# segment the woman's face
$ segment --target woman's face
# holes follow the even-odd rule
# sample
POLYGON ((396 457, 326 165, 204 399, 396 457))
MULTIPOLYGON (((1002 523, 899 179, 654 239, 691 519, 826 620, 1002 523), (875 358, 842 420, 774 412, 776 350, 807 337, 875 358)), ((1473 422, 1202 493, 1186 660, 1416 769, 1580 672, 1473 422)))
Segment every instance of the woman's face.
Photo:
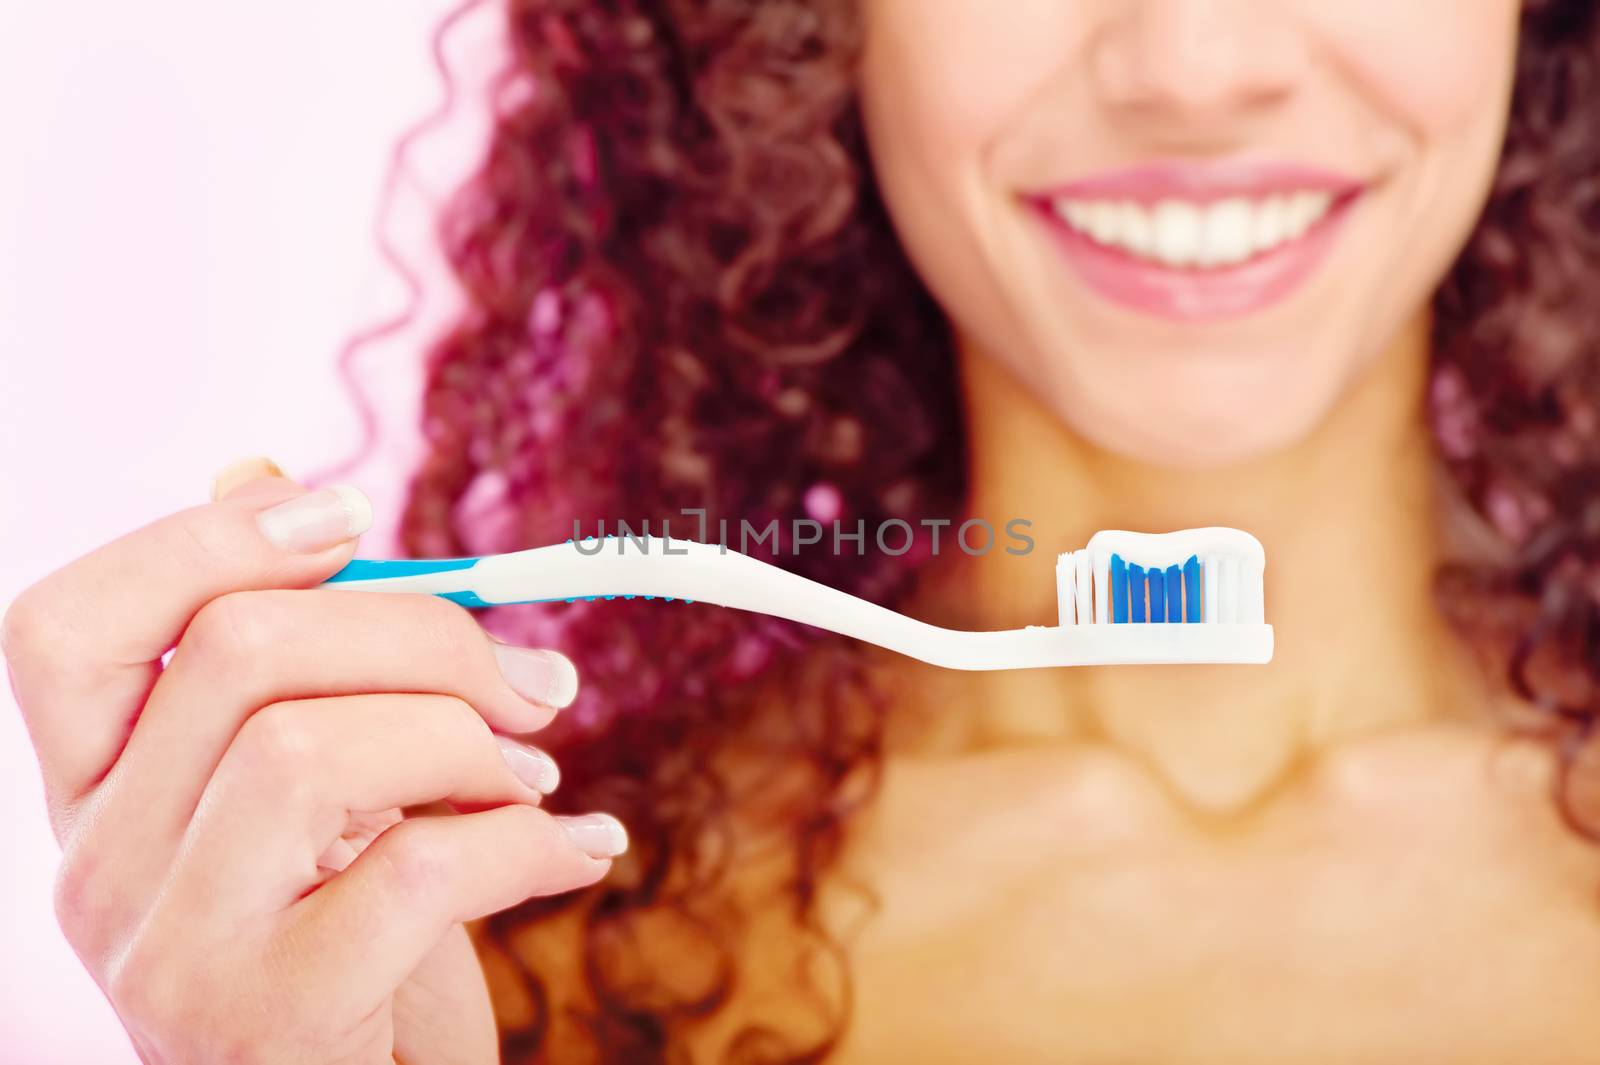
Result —
POLYGON ((1082 436, 1103 448, 1166 465, 1222 464, 1286 444, 1308 431, 1426 304, 1476 221, 1493 175, 1508 112, 1519 4, 1511 0, 862 0, 867 35, 861 75, 864 113, 875 164, 895 224, 913 260, 967 344, 1002 362, 1082 436))

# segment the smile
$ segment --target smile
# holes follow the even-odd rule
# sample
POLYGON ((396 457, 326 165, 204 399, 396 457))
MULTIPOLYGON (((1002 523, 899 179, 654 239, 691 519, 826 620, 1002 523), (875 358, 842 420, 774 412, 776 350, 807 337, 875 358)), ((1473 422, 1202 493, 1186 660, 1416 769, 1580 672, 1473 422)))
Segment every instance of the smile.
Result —
POLYGON ((1212 319, 1247 314, 1285 298, 1305 281, 1330 251, 1342 223, 1364 186, 1328 172, 1268 164, 1228 165, 1161 164, 1102 175, 1026 198, 1057 239, 1069 265, 1090 288, 1115 302, 1149 314, 1180 320, 1212 319))
POLYGON ((1135 257, 1173 267, 1205 268, 1236 264, 1302 237, 1310 227, 1327 215, 1333 201, 1329 192, 1304 191, 1255 199, 1235 197, 1207 206, 1170 198, 1150 209, 1132 201, 1084 200, 1063 197, 1052 202, 1055 213, 1070 226, 1099 244, 1122 249, 1135 257))

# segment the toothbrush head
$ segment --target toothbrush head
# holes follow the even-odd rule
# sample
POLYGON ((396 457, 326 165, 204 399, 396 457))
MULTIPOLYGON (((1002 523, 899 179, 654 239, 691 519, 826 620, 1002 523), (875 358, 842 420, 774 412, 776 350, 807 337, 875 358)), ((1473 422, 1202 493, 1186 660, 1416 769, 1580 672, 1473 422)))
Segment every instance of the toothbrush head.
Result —
POLYGON ((1211 527, 1156 534, 1109 530, 1096 533, 1085 548, 1060 555, 1056 566, 1061 626, 1090 624, 1207 624, 1260 626, 1264 623, 1264 552, 1259 540, 1245 531, 1223 527, 1211 527))

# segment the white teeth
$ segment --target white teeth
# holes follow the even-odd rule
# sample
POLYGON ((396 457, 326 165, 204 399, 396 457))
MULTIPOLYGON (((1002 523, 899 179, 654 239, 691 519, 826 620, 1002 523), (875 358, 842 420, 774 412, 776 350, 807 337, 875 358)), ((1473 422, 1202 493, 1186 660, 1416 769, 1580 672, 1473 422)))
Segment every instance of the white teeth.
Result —
POLYGON ((1125 202, 1120 204, 1118 210, 1120 235, 1122 244, 1138 256, 1151 256, 1154 246, 1154 232, 1153 223, 1148 213, 1133 203, 1125 202))
POLYGON ((1274 196, 1265 200, 1253 214, 1252 221, 1252 253, 1272 248, 1287 239, 1287 211, 1288 201, 1283 197, 1274 196))
POLYGON ((1074 228, 1083 231, 1087 230, 1088 207, 1083 201, 1074 200, 1056 199, 1052 204, 1057 216, 1074 228))
POLYGON ((1329 204, 1329 198, 1326 193, 1307 191, 1296 194, 1290 201, 1289 216, 1290 221, 1289 226, 1291 232, 1296 236, 1304 233, 1306 229, 1325 213, 1329 204))
POLYGON ((1251 209, 1248 200, 1237 198, 1219 202, 1206 211, 1199 265, 1204 266, 1235 263, 1244 260, 1252 251, 1251 209))
POLYGON ((1117 205, 1107 202, 1098 202, 1090 205, 1089 211, 1088 230, 1093 238, 1102 243, 1111 243, 1115 238, 1119 229, 1119 218, 1117 205))
POLYGON ((1057 215, 1069 226, 1098 243, 1121 248, 1137 257, 1157 261, 1169 266, 1209 268, 1233 265, 1300 237, 1329 211, 1333 197, 1323 190, 1306 190, 1258 198, 1234 197, 1204 205, 1179 199, 1165 199, 1151 207, 1126 201, 1057 198, 1052 205, 1057 215))
POLYGON ((1153 217, 1153 256, 1169 265, 1180 266, 1192 263, 1200 249, 1203 232, 1202 216, 1199 207, 1174 200, 1164 200, 1156 207, 1153 217))

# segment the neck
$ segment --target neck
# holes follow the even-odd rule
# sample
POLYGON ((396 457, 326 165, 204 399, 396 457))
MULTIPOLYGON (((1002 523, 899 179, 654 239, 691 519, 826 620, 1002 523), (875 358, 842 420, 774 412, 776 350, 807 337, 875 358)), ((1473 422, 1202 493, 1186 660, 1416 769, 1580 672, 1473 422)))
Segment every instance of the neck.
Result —
POLYGON ((997 362, 967 344, 961 348, 970 460, 969 514, 1002 529, 1011 518, 1028 518, 1035 547, 1028 555, 940 553, 910 610, 931 621, 962 628, 1004 628, 1055 622, 1054 564, 1057 553, 1082 545, 1100 527, 1162 531, 1209 525, 1237 526, 1258 536, 1267 551, 1266 616, 1275 629, 1276 655, 1270 666, 1171 666, 949 674, 913 663, 901 666, 923 705, 977 707, 973 714, 940 714, 930 742, 963 749, 1093 739, 1115 745, 1149 766, 1191 805, 1217 811, 1240 807, 1266 792, 1319 749, 1360 733, 1452 715, 1482 697, 1482 680, 1433 605, 1432 580, 1440 552, 1431 445, 1422 414, 1428 352, 1427 321, 1417 320, 1310 435, 1284 450, 1224 469, 1176 470, 1142 465, 1094 448, 1073 433, 997 362))

